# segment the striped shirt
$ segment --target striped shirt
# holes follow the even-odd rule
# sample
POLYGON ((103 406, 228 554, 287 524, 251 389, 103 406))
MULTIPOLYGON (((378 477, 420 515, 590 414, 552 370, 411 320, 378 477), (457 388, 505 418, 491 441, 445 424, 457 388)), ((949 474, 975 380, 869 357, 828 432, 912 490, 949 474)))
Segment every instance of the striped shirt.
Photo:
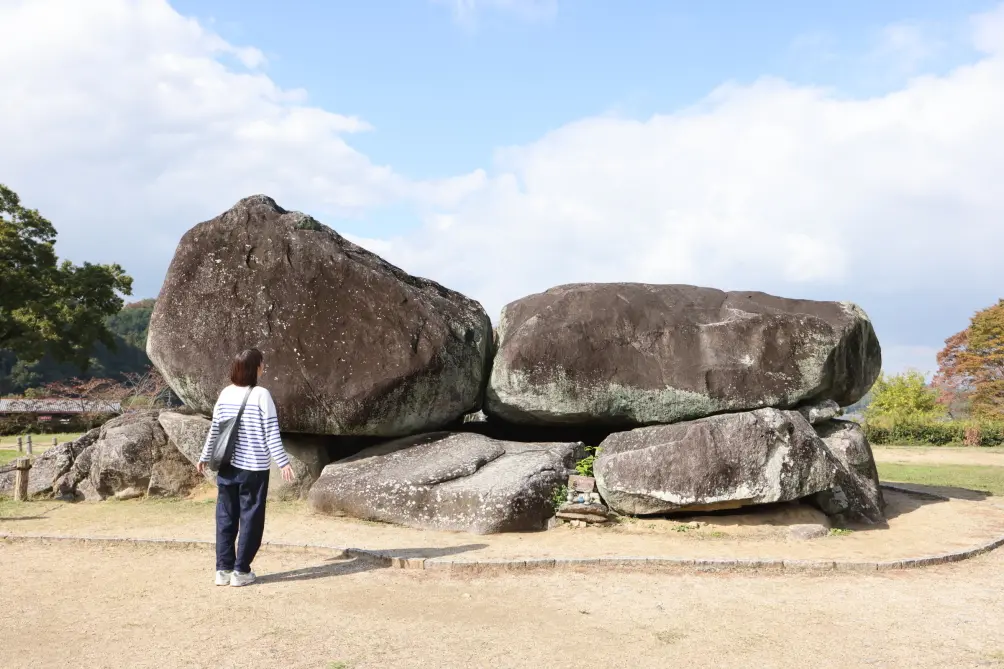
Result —
MULTIPOLYGON (((235 445, 231 465, 243 470, 260 471, 269 469, 271 458, 280 469, 290 463, 282 444, 276 408, 268 390, 256 385, 251 391, 238 429, 238 440, 235 445)), ((237 416, 248 388, 230 385, 221 392, 214 409, 211 427, 200 458, 201 462, 209 462, 212 443, 218 434, 220 422, 237 416)))

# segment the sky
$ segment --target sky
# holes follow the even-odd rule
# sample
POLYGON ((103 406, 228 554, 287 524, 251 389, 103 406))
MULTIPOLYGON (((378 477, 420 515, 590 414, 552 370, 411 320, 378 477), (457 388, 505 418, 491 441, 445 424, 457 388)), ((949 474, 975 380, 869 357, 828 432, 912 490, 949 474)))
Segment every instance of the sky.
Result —
POLYGON ((802 298, 855 301, 869 314, 882 343, 885 371, 934 371, 936 352, 977 311, 1004 296, 1004 3, 969 0, 846 0, 836 4, 783 0, 394 0, 309 2, 305 0, 0 0, 0 180, 53 222, 59 232, 58 253, 75 262, 119 262, 134 278, 134 298, 156 297, 181 234, 251 194, 266 193, 286 209, 304 211, 411 273, 439 281, 480 301, 495 320, 505 303, 555 285, 584 281, 684 283, 802 298))

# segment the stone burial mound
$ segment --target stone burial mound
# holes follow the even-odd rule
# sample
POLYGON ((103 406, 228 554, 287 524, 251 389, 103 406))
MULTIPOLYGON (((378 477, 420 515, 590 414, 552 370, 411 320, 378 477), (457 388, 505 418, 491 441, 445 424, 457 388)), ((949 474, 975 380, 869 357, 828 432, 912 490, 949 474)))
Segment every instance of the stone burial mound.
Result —
POLYGON ((304 214, 286 210, 259 194, 184 233, 152 315, 147 349, 151 359, 188 409, 124 417, 39 459, 31 481, 43 491, 92 499, 138 494, 184 494, 200 479, 193 473, 217 395, 228 382, 229 361, 240 350, 256 346, 264 352, 268 370, 261 383, 272 392, 297 478, 291 485, 274 476, 270 496, 306 499, 313 511, 424 528, 480 533, 539 530, 548 526, 560 505, 565 516, 600 525, 619 515, 671 514, 806 501, 838 521, 881 522, 883 505, 871 449, 857 424, 839 420, 840 411, 866 394, 882 367, 879 343, 866 313, 851 303, 787 299, 755 292, 729 292, 693 286, 620 283, 564 285, 514 301, 503 309, 496 331, 481 304, 434 282, 409 275, 304 214), (586 455, 585 443, 598 447, 588 490, 573 490, 569 478, 586 455))

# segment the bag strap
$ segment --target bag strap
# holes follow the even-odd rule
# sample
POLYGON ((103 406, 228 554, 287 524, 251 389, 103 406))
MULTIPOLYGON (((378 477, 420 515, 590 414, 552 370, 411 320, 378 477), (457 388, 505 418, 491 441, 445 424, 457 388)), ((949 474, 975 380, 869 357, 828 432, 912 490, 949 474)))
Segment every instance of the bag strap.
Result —
POLYGON ((235 425, 239 428, 241 420, 243 413, 251 392, 255 386, 249 386, 248 390, 243 400, 242 404, 236 417, 235 425))

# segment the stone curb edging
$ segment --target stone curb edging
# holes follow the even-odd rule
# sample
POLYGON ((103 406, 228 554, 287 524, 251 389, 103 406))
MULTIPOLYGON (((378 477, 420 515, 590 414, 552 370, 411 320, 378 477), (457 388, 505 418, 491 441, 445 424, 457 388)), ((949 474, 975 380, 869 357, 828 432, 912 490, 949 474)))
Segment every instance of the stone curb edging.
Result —
MULTIPOLYGON (((431 570, 462 574, 486 574, 574 568, 685 568, 696 572, 719 571, 783 571, 798 572, 815 571, 870 572, 911 569, 963 561, 992 551, 1004 545, 1004 535, 971 549, 943 554, 887 561, 800 560, 766 559, 729 559, 634 557, 566 558, 458 560, 408 557, 396 554, 392 551, 381 551, 307 543, 263 542, 262 548, 270 548, 332 551, 343 555, 375 559, 391 568, 414 570, 431 570)), ((163 545, 179 547, 214 547, 216 542, 203 540, 20 534, 0 533, 0 540, 15 541, 58 541, 133 545, 140 544, 163 545)))

